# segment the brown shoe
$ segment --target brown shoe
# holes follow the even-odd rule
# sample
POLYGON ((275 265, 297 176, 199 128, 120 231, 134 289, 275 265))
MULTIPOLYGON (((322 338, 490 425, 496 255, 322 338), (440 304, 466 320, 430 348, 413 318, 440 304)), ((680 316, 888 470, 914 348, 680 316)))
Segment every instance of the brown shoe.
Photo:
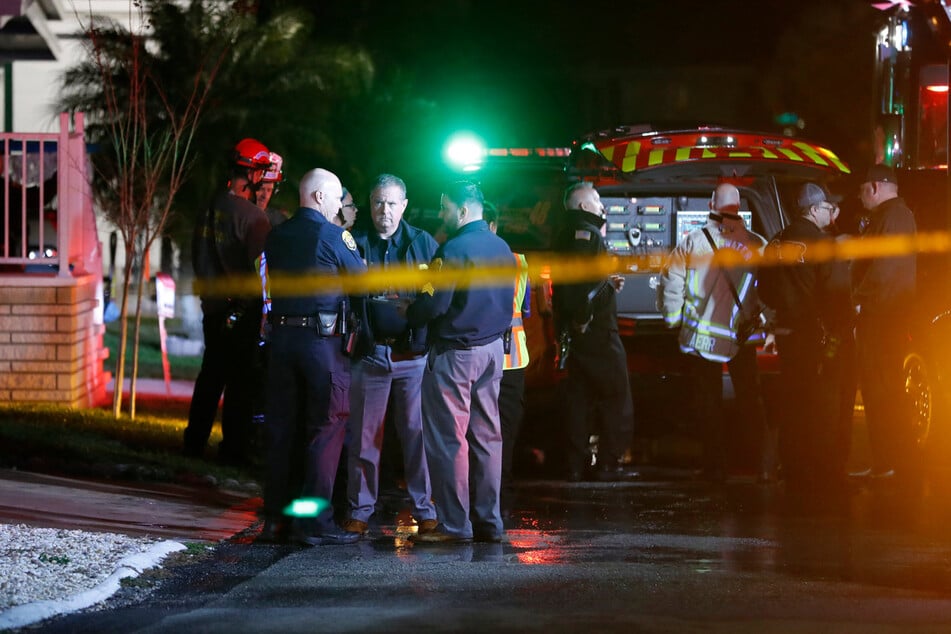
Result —
POLYGON ((430 533, 435 531, 438 525, 438 520, 434 519, 427 519, 418 521, 417 534, 423 534, 430 533))
POLYGON ((368 530, 368 526, 367 522, 354 519, 349 519, 342 526, 343 530, 349 533, 356 533, 364 536, 368 530))
POLYGON ((448 534, 438 530, 433 530, 428 532, 420 533, 409 537, 414 543, 433 544, 447 544, 468 543, 472 541, 472 537, 463 537, 448 534))

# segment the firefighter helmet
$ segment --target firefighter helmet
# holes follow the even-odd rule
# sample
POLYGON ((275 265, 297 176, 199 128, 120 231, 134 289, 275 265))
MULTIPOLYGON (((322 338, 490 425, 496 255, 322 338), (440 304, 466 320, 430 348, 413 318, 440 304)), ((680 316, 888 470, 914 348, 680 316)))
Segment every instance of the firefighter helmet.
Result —
POLYGON ((283 161, 282 156, 274 152, 269 152, 269 167, 262 178, 263 182, 270 182, 279 183, 283 181, 283 174, 282 167, 283 161))
POLYGON ((232 162, 234 165, 251 169, 268 169, 271 163, 269 150, 260 142, 252 138, 245 138, 238 142, 233 149, 232 154, 232 162))

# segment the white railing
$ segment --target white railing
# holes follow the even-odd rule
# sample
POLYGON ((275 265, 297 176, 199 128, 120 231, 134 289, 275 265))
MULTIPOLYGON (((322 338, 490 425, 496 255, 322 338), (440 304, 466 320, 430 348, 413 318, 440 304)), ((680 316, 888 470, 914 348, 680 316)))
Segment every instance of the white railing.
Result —
POLYGON ((94 270, 95 265, 89 267, 91 255, 101 265, 88 177, 82 113, 76 113, 71 131, 69 114, 63 113, 60 117, 60 133, 0 133, 0 203, 3 213, 0 229, 0 269, 4 272, 56 272, 61 276, 94 270))

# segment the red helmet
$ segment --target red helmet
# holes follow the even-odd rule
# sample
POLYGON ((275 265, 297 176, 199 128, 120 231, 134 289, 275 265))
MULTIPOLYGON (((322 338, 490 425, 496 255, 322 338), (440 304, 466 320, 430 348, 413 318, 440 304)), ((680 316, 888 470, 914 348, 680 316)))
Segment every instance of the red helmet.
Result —
POLYGON ((282 167, 283 161, 282 156, 274 152, 269 152, 269 167, 262 178, 263 182, 270 182, 279 183, 283 181, 283 174, 282 167))
POLYGON ((254 169, 268 169, 271 163, 269 150, 260 142, 252 138, 245 138, 237 143, 232 152, 232 163, 238 166, 254 169))

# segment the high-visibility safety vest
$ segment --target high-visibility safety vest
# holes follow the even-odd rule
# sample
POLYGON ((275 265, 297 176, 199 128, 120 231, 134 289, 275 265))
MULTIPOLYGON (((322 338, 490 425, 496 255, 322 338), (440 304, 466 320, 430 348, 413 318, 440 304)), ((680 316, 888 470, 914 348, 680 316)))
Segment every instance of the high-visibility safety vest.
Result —
POLYGON ((517 264, 518 271, 515 282, 515 291, 513 301, 513 314, 511 326, 511 341, 509 353, 504 356, 503 370, 525 368, 529 362, 529 356, 526 336, 523 322, 522 309, 528 286, 528 275, 527 260, 523 254, 513 253, 517 264))

